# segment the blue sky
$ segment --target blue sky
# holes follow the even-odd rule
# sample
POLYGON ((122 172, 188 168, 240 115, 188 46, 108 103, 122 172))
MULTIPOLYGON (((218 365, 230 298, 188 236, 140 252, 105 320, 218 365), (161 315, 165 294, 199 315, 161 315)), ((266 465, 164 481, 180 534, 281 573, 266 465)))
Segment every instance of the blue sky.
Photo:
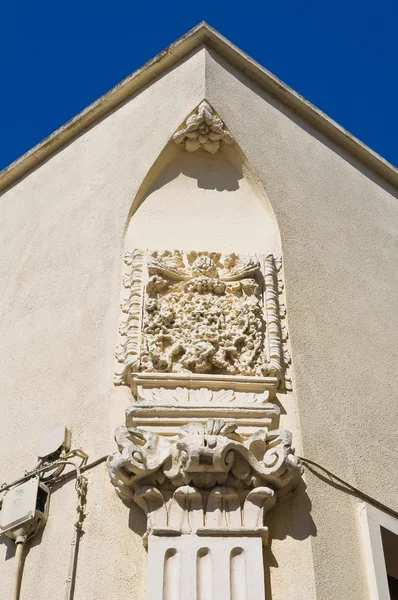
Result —
POLYGON ((397 68, 398 50, 398 2, 394 0, 316 0, 262 0, 230 1, 160 2, 69 0, 47 1, 15 0, 2 6, 0 44, 1 70, 0 119, 0 170, 43 139, 199 22, 204 20, 381 155, 398 166, 397 68))

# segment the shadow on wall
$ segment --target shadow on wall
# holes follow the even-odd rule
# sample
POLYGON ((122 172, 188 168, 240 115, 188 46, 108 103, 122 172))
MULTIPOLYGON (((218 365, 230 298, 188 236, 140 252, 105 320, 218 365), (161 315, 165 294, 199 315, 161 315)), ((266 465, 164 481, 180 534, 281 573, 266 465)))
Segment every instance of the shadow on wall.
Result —
MULTIPOLYGON (((312 518, 311 513, 312 504, 306 490, 306 483, 301 479, 299 484, 294 491, 279 499, 276 507, 269 512, 266 516, 266 523, 269 529, 269 541, 267 546, 263 548, 264 573, 266 596, 267 600, 272 600, 271 578, 270 569, 279 566, 276 558, 272 550, 272 540, 283 540, 288 537, 301 541, 311 537, 316 537, 317 533, 316 526, 312 518)), ((297 563, 301 562, 298 555, 297 563)))
POLYGON ((244 253, 271 252, 277 255, 281 253, 279 231, 271 204, 262 185, 237 144, 222 147, 219 153, 212 155, 202 150, 190 153, 180 146, 170 141, 157 158, 145 178, 132 203, 125 227, 125 249, 148 248, 209 250, 244 253))
POLYGON ((192 179, 196 179, 198 188, 206 190, 229 191, 235 191, 239 189, 240 185, 239 181, 243 178, 242 165, 235 161, 231 162, 224 153, 219 153, 214 156, 202 151, 198 151, 195 153, 189 153, 178 148, 179 154, 175 159, 160 175, 153 187, 149 190, 148 195, 168 184, 173 180, 182 175, 192 179))

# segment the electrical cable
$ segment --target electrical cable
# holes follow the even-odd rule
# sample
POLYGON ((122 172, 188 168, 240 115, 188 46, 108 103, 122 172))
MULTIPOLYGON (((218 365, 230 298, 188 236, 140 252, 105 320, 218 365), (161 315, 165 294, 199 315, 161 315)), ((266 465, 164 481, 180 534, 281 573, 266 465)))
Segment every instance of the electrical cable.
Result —
MULTIPOLYGON (((346 488, 341 490, 356 496, 398 519, 398 512, 372 497, 368 495, 344 480, 327 469, 314 461, 304 457, 298 456, 299 459, 303 462, 304 466, 314 474, 320 476, 315 470, 310 468, 312 465, 325 473, 329 477, 328 481, 325 477, 323 480, 332 485, 334 485, 333 479, 346 488)), ((105 455, 81 467, 80 472, 82 473, 91 469, 106 461, 109 455, 105 455)), ((53 483, 56 484, 70 478, 74 475, 74 471, 72 470, 55 479, 53 483)))
MULTIPOLYGON (((58 459, 47 465, 41 466, 42 462, 40 460, 32 471, 26 472, 24 476, 16 480, 10 484, 3 484, 0 489, 0 492, 4 492, 34 477, 37 477, 42 480, 51 483, 61 474, 66 465, 72 465, 73 469, 72 473, 76 475, 76 489, 78 494, 79 502, 77 508, 77 518, 75 524, 75 534, 72 542, 71 559, 68 579, 67 600, 72 600, 73 594, 73 583, 76 564, 77 550, 80 536, 81 524, 84 517, 84 507, 87 484, 87 478, 81 475, 81 469, 87 463, 88 455, 78 448, 63 455, 58 459), (80 465, 69 459, 76 456, 82 459, 80 465), (41 477, 45 472, 52 471, 48 477, 41 477)), ((27 540, 33 537, 39 529, 41 524, 40 520, 38 520, 36 527, 27 534, 23 535, 18 535, 15 540, 16 546, 15 563, 12 587, 12 593, 11 600, 19 600, 22 576, 23 552, 27 540)))
POLYGON ((357 497, 362 500, 389 514, 398 520, 398 512, 360 490, 344 480, 313 460, 298 456, 298 457, 309 471, 320 478, 326 483, 345 492, 357 497), (313 467, 320 470, 328 476, 326 478, 324 474, 318 473, 313 467))
MULTIPOLYGON (((83 473, 101 464, 106 461, 109 455, 105 455, 91 462, 80 467, 80 473, 83 473)), ((72 470, 54 479, 50 484, 54 485, 67 480, 73 477, 76 471, 72 470)))
MULTIPOLYGON (((0 493, 8 490, 30 479, 35 476, 39 476, 43 473, 56 469, 55 473, 46 478, 40 477, 43 482, 51 481, 53 477, 58 477, 60 473, 59 468, 63 469, 66 464, 72 464, 75 468, 75 470, 79 470, 83 468, 89 456, 80 449, 76 449, 69 452, 60 458, 42 467, 38 467, 31 471, 26 472, 24 476, 8 484, 3 483, 0 487, 0 493), (67 460, 73 456, 78 456, 83 460, 78 468, 73 461, 67 460)), ((37 464, 40 465, 41 461, 37 464)))

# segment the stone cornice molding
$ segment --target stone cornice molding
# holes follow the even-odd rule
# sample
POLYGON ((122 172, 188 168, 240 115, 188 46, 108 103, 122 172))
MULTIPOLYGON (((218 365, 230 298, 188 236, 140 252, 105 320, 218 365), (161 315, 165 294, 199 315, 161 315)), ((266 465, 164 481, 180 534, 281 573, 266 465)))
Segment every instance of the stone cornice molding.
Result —
POLYGON ((279 423, 280 409, 275 403, 275 390, 278 382, 277 378, 211 376, 196 374, 189 376, 181 374, 140 373, 132 375, 132 388, 135 400, 126 409, 126 423, 128 427, 148 428, 163 435, 174 436, 179 434, 180 427, 192 421, 199 421, 203 423, 209 418, 221 418, 228 422, 238 423, 240 436, 248 437, 260 428, 278 429, 279 423))

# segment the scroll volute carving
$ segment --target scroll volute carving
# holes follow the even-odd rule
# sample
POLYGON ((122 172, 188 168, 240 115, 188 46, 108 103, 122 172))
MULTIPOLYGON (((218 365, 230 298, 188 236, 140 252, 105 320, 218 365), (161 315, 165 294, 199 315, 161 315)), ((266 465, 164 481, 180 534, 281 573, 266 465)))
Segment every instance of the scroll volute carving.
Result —
POLYGON ((236 489, 251 489, 263 486, 278 490, 296 482, 303 470, 291 444, 291 435, 283 429, 272 431, 260 430, 245 442, 236 432, 237 424, 228 424, 220 419, 209 419, 207 423, 191 423, 181 428, 178 439, 169 439, 149 431, 123 427, 117 428, 116 437, 119 451, 108 458, 108 468, 112 483, 123 498, 133 500, 135 491, 140 485, 155 485, 167 481, 171 487, 190 485, 202 489, 210 489, 218 485, 229 485, 236 489))

